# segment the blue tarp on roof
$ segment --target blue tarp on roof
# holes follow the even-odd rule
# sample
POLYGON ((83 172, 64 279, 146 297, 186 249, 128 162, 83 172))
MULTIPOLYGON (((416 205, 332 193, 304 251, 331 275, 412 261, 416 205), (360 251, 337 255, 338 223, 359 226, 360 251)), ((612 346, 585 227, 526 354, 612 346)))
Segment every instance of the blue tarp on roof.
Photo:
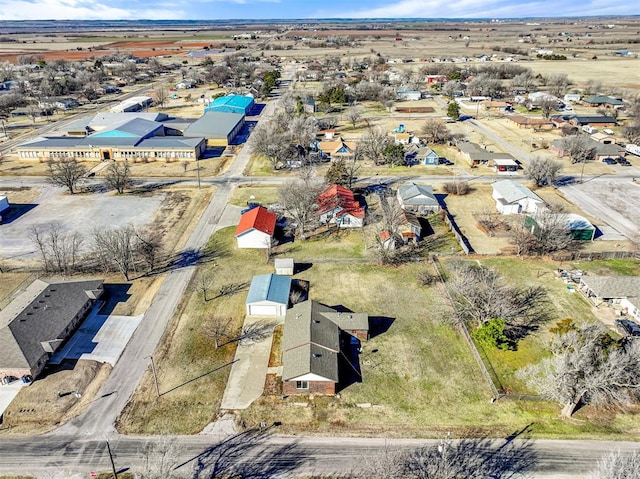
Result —
POLYGON ((245 304, 248 304, 263 301, 269 301, 287 305, 289 301, 289 294, 291 286, 291 278, 284 276, 274 274, 254 275, 245 304))

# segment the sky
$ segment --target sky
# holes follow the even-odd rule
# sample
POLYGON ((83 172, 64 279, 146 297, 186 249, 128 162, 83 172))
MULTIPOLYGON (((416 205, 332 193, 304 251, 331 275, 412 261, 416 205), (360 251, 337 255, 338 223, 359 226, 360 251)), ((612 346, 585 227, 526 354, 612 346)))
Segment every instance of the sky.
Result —
POLYGON ((622 0, 590 0, 582 1, 532 0, 459 0, 454 2, 450 0, 1 0, 0 5, 0 20, 70 19, 97 20, 126 19, 187 19, 198 20, 233 19, 352 18, 504 18, 615 15, 640 15, 640 7, 636 1, 622 0))

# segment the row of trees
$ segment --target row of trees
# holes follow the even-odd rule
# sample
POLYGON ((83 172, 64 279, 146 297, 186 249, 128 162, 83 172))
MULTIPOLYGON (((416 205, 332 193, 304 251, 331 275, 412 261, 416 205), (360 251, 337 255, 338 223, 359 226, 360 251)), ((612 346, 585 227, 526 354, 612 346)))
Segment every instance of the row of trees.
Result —
POLYGON ((96 229, 88 239, 79 232, 66 232, 57 222, 41 227, 33 227, 30 233, 30 238, 40 255, 44 273, 56 273, 66 275, 84 271, 92 271, 99 270, 103 272, 118 271, 128 281, 133 272, 147 274, 155 270, 162 255, 162 248, 160 236, 151 230, 136 228, 130 225, 117 228, 96 229))
MULTIPOLYGON (((86 166, 74 157, 69 157, 48 161, 49 177, 50 182, 55 185, 67 188, 70 194, 76 193, 78 188, 82 184, 88 173, 86 166)), ((106 186, 116 190, 118 194, 123 194, 130 182, 130 167, 128 161, 119 162, 113 161, 106 169, 104 180, 106 186)))

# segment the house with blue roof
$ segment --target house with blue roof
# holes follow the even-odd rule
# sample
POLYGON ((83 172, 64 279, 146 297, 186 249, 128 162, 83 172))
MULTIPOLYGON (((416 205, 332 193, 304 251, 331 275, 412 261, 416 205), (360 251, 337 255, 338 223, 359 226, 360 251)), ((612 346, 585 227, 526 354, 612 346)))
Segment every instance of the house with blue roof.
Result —
POLYGON ((275 274, 264 274, 253 277, 246 300, 246 315, 253 316, 284 317, 286 313, 289 302, 289 296, 291 288, 291 278, 275 274))
POLYGON ((237 113, 247 115, 251 112, 255 104, 253 97, 241 95, 229 95, 217 98, 210 102, 205 108, 205 112, 216 112, 237 113))

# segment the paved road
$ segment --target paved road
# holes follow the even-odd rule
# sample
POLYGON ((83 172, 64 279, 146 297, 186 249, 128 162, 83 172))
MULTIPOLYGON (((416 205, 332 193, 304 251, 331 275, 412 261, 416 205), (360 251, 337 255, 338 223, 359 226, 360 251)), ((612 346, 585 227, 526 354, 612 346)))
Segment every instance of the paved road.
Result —
MULTIPOLYGON (((249 432, 230 437, 212 436, 184 436, 167 438, 176 446, 176 470, 189 475, 199 462, 204 468, 216 464, 219 473, 234 470, 245 473, 245 477, 265 479, 272 478, 307 477, 312 474, 334 474, 357 470, 360 464, 390 449, 435 445, 439 441, 400 439, 332 437, 301 437, 281 436, 267 433, 249 432)), ((487 458, 496 453, 529 464, 527 477, 538 479, 571 479, 584 478, 602 455, 615 450, 629 452, 637 449, 639 444, 628 442, 579 441, 529 441, 518 439, 511 440, 478 440, 477 451, 487 458)), ((106 438, 98 435, 84 440, 68 436, 30 438, 16 437, 0 439, 0 473, 24 473, 39 474, 66 471, 86 473, 97 470, 106 471, 110 466, 106 448, 106 438)), ((110 438, 110 444, 117 469, 142 470, 146 459, 144 451, 150 446, 167 440, 161 437, 119 437, 110 438)))

